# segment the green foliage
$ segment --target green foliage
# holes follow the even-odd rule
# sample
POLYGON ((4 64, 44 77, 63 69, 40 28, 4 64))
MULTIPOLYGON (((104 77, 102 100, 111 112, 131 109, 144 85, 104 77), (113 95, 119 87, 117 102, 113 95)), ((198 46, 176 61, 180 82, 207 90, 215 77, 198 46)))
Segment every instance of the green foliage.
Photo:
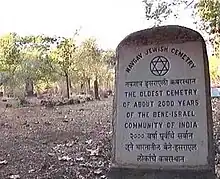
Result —
POLYGON ((90 38, 86 40, 79 46, 76 45, 74 38, 77 33, 75 33, 73 38, 57 37, 51 37, 43 35, 33 36, 20 36, 14 33, 10 33, 0 37, 0 85, 3 85, 12 91, 16 91, 18 89, 21 91, 25 89, 25 84, 29 83, 33 83, 37 91, 42 90, 48 86, 52 86, 57 84, 65 79, 67 84, 67 88, 74 85, 77 86, 81 84, 89 83, 88 87, 97 78, 101 81, 112 80, 112 70, 114 66, 115 58, 114 51, 110 50, 104 51, 99 49, 95 39, 90 38))
POLYGON ((147 20, 153 20, 154 24, 154 26, 158 26, 162 24, 161 23, 168 19, 171 16, 178 17, 178 9, 183 6, 185 8, 191 6, 193 2, 193 0, 143 0, 143 1, 145 5, 145 13, 147 20))
POLYGON ((70 74, 70 70, 72 70, 74 71, 76 64, 76 56, 75 51, 76 53, 76 47, 75 42, 73 38, 66 38, 62 37, 64 38, 59 38, 59 40, 56 47, 52 52, 51 55, 51 60, 52 58, 55 66, 56 67, 52 69, 56 69, 57 66, 59 71, 55 70, 59 73, 60 70, 60 75, 65 77, 66 83, 67 96, 69 99, 70 95, 70 78, 69 80, 70 74))
POLYGON ((58 65, 63 76, 64 76, 66 72, 67 74, 72 67, 73 69, 76 62, 75 61, 75 54, 76 48, 77 48, 75 44, 74 39, 70 38, 66 38, 62 37, 64 38, 59 38, 57 41, 57 47, 52 51, 51 56, 51 57, 53 61, 57 66, 58 68, 58 65))
POLYGON ((20 50, 19 46, 20 38, 17 34, 13 33, 11 33, 4 36, 0 39, 0 62, 1 64, 0 69, 4 71, 5 70, 14 70, 14 69, 17 65, 19 63, 20 57, 20 50))
POLYGON ((219 57, 220 57, 220 1, 216 0, 208 0, 210 1, 204 0, 199 0, 199 1, 196 7, 197 15, 201 18, 202 24, 202 30, 204 30, 209 36, 209 40, 212 44, 214 49, 214 54, 219 57))
POLYGON ((10 33, 5 35, 0 38, 0 74, 1 72, 0 79, 0 85, 3 84, 10 86, 11 89, 15 88, 16 85, 18 81, 16 77, 15 79, 15 73, 20 63, 21 59, 21 50, 20 45, 19 45, 21 40, 19 36, 15 33, 10 33))
POLYGON ((116 58, 115 51, 111 50, 105 50, 107 51, 103 51, 102 56, 104 63, 107 64, 107 65, 109 69, 113 69, 115 66, 116 62, 116 58))
POLYGON ((81 81, 85 81, 90 79, 94 79, 97 74, 98 76, 99 66, 101 62, 101 53, 99 50, 95 39, 91 38, 90 38, 86 40, 80 45, 80 46, 78 50, 78 69, 81 81))
POLYGON ((217 0, 208 0, 210 1, 204 0, 200 0, 197 5, 197 8, 198 14, 204 22, 208 23, 207 26, 208 24, 207 28, 209 28, 211 34, 212 33, 219 33, 220 31, 220 2, 217 0))
POLYGON ((210 75, 212 83, 218 83, 218 82, 220 78, 220 59, 219 59, 215 56, 211 56, 213 57, 210 57, 209 61, 210 75))

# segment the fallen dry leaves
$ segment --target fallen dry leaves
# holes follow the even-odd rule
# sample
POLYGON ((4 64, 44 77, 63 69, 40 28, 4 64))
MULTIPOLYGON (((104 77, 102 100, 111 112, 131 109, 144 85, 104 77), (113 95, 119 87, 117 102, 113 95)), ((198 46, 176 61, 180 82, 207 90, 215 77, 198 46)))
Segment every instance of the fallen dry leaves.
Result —
MULTIPOLYGON (((62 106, 56 106, 52 108, 40 107, 9 108, 1 115, 0 122, 0 179, 27 179, 31 178, 40 179, 105 179, 110 166, 111 148, 111 138, 112 134, 111 125, 112 103, 112 97, 103 101, 92 101, 87 103, 74 105, 62 106)), ((214 138, 216 146, 216 173, 220 179, 220 99, 212 99, 213 110, 214 130, 214 138)))
POLYGON ((20 178, 25 179, 33 178, 40 179, 94 179, 99 178, 105 179, 110 165, 111 124, 112 102, 112 98, 101 101, 92 101, 81 104, 50 107, 44 107, 40 106, 36 107, 9 108, 1 115, 0 122, 0 178, 3 179, 9 178, 16 179, 20 178))

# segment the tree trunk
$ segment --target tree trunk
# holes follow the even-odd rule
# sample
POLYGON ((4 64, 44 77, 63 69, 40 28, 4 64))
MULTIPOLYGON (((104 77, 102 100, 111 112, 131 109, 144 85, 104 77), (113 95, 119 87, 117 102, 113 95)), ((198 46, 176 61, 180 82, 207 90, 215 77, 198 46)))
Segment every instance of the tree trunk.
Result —
POLYGON ((109 86, 109 81, 111 80, 107 79, 106 80, 106 87, 109 91, 110 87, 109 86))
POLYGON ((84 85, 84 83, 83 85, 82 81, 80 87, 82 93, 84 85))
POLYGON ((70 98, 70 94, 69 83, 69 77, 68 72, 65 72, 66 86, 67 96, 68 100, 70 98))
POLYGON ((94 82, 94 91, 95 99, 99 99, 97 100, 101 99, 99 98, 98 89, 98 83, 97 76, 94 82))
POLYGON ((71 82, 70 78, 68 78, 69 80, 69 85, 70 89, 74 88, 72 86, 72 80, 71 82))
POLYGON ((88 86, 88 90, 90 93, 91 87, 91 79, 89 78, 87 80, 88 86))
POLYGON ((28 78, 26 81, 25 86, 26 95, 29 96, 34 96, 34 84, 32 79, 28 78))

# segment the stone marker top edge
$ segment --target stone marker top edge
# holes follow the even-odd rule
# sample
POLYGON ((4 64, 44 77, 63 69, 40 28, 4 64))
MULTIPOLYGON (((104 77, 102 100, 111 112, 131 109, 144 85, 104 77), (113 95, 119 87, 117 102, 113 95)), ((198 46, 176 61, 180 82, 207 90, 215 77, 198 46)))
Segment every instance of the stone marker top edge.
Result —
POLYGON ((171 43, 182 43, 188 41, 199 41, 203 43, 205 43, 204 39, 200 33, 192 29, 183 26, 175 25, 166 25, 168 26, 163 26, 155 27, 138 31, 132 33, 125 37, 119 44, 116 49, 118 51, 121 47, 125 46, 144 45, 158 44, 171 43))

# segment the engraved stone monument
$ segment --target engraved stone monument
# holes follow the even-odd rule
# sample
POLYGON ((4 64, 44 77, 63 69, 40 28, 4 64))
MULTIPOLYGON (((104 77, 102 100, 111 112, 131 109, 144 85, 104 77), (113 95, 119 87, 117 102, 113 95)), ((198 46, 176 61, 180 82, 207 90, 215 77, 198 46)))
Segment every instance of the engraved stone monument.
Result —
POLYGON ((188 28, 179 26, 163 26, 135 32, 129 35, 121 41, 117 48, 116 85, 113 112, 113 154, 112 165, 109 177, 113 179, 187 179, 214 179, 214 153, 212 137, 212 124, 211 107, 210 84, 208 62, 206 47, 204 40, 201 35, 197 32, 188 28))

